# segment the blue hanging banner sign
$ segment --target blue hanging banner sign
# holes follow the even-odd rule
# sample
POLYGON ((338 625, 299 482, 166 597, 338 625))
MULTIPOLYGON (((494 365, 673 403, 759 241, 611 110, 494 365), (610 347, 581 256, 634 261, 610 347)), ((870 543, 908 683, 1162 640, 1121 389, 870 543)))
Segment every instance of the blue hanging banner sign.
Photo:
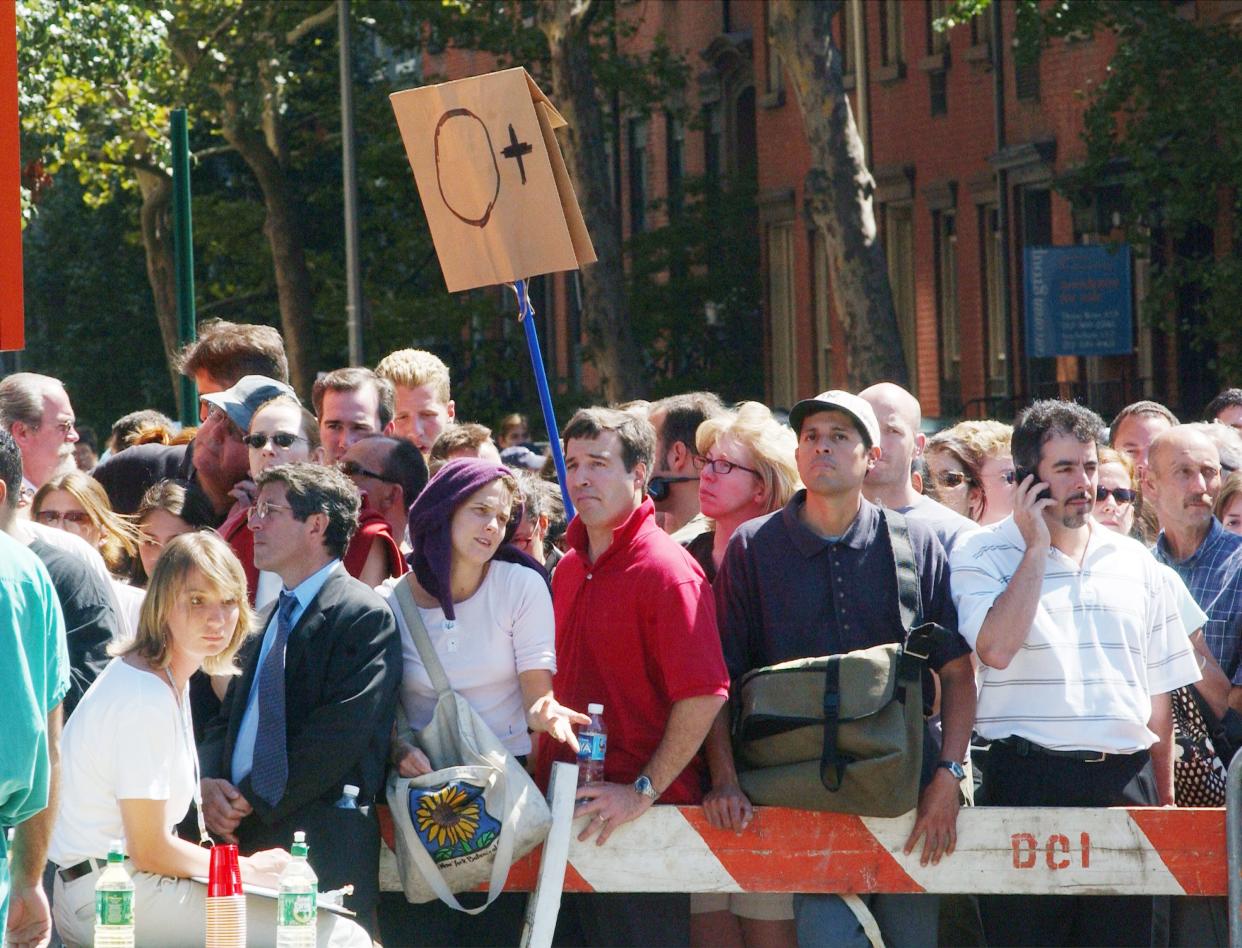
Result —
POLYGON ((1024 295, 1027 355, 1031 357, 1124 355, 1134 352, 1131 263, 1131 253, 1128 244, 1110 246, 1091 245, 1028 247, 1024 248, 1024 295))

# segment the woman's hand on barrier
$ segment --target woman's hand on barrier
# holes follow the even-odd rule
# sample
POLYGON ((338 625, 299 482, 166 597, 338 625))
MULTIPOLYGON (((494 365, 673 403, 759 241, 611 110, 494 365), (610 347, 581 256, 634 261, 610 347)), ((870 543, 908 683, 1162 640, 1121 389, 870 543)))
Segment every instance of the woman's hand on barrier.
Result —
POLYGON ((736 781, 713 787, 705 796, 702 805, 708 821, 714 828, 732 830, 740 834, 746 828, 753 818, 753 806, 736 781))
POLYGON ((578 741, 573 730, 573 724, 585 725, 590 723, 590 716, 561 705, 551 694, 545 694, 537 699, 528 710, 526 715, 528 724, 533 730, 547 733, 557 740, 565 743, 578 752, 578 741))
POLYGON ((259 851, 239 860, 243 881, 249 884, 271 888, 279 888, 281 875, 291 859, 290 854, 285 850, 277 848, 259 851))
POLYGON ((916 848, 920 836, 925 837, 919 864, 926 866, 929 862, 936 866, 942 857, 953 853, 956 842, 956 821, 960 807, 958 782, 948 770, 938 768, 931 782, 920 792, 915 825, 904 847, 904 852, 908 855, 916 848))
POLYGON ((400 742, 396 747, 394 754, 394 761, 400 776, 406 778, 416 777, 432 772, 433 768, 426 754, 421 750, 408 743, 400 742))

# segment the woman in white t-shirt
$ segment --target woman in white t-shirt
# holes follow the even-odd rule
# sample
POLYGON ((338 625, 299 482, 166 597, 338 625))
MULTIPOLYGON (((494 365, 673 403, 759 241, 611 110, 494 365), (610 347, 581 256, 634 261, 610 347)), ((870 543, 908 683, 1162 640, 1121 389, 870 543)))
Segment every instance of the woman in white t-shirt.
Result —
MULTIPOLYGON (((478 458, 451 460, 432 478, 409 511, 412 572, 377 587, 395 614, 402 638, 404 663, 400 702, 409 725, 415 732, 430 723, 437 696, 415 646, 397 598, 397 583, 407 583, 421 618, 453 689, 468 701, 510 752, 521 760, 533 750, 529 731, 541 732, 578 748, 572 725, 589 723, 588 716, 561 706, 553 696, 552 681, 555 670, 555 631, 551 595, 543 568, 508 542, 515 525, 510 521, 520 489, 508 468, 478 458)), ((504 894, 481 916, 469 916, 435 902, 415 906, 395 898, 381 903, 381 926, 386 942, 407 943, 416 936, 421 944, 515 944, 520 935, 524 899, 518 894, 504 894)), ((427 756, 410 742, 395 738, 392 759, 402 777, 413 777, 432 771, 427 756)))
MULTIPOLYGON (((210 851, 177 838, 173 828, 185 817, 198 788, 197 757, 189 711, 188 680, 201 667, 214 674, 237 673, 232 659, 253 626, 241 564, 217 534, 196 531, 169 541, 153 570, 135 639, 123 647, 83 697, 63 733, 60 801, 49 854, 55 866, 54 916, 59 934, 67 946, 90 945, 93 939, 94 887, 113 839, 124 839, 128 870, 135 884, 135 932, 139 946, 201 946, 204 942, 206 886, 191 879, 209 875, 210 851)), ((242 882, 274 888, 290 855, 276 848, 240 859, 242 882)), ((275 944, 275 901, 251 896, 247 901, 248 945, 275 944)), ((320 913, 320 943, 370 945, 370 938, 353 923, 320 913)))

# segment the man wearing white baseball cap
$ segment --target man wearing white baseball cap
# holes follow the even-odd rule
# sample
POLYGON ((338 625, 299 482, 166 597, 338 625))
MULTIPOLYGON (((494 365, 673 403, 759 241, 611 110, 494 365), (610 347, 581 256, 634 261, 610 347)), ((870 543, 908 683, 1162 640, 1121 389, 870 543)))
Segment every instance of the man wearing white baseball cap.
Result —
MULTIPOLYGON (((745 523, 734 532, 713 588, 727 667, 734 683, 750 670, 792 660, 838 654, 901 640, 903 633, 897 601, 897 579, 887 519, 901 516, 870 503, 862 495, 863 480, 880 455, 880 428, 870 403, 848 392, 828 391, 794 405, 789 421, 798 437, 795 459, 804 486, 782 510, 745 523)), ((943 741, 940 757, 927 753, 916 821, 905 848, 909 853, 921 844, 921 861, 935 863, 954 850, 960 779, 974 716, 975 696, 969 646, 956 632, 957 618, 950 595, 947 557, 938 539, 924 523, 906 521, 917 576, 921 621, 938 623, 948 633, 932 647, 928 664, 941 676, 943 741)), ((799 895, 793 900, 799 945, 865 945, 869 942, 852 910, 836 895, 799 895)), ((935 896, 874 895, 867 900, 887 944, 897 946, 935 944, 939 902, 935 896)), ((746 818, 751 807, 739 788, 731 759, 721 762, 722 753, 711 753, 713 793, 731 795, 746 818)), ((712 737, 728 723, 717 720, 712 737)), ((714 752, 720 745, 708 738, 714 752)))

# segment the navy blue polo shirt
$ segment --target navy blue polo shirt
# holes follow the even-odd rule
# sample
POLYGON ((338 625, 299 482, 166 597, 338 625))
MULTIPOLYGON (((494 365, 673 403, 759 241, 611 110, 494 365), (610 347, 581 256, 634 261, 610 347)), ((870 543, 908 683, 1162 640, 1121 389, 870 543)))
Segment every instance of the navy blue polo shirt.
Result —
MULTIPOLYGON (((802 490, 781 510, 741 525, 732 536, 714 585, 723 650, 731 677, 735 680, 748 671, 784 661, 835 654, 900 641, 903 633, 898 609, 896 576, 889 536, 881 509, 862 498, 859 513, 842 537, 827 539, 813 532, 799 519, 806 492, 802 490)), ((933 670, 971 651, 957 631, 957 615, 951 598, 947 557, 938 539, 924 523, 907 521, 919 582, 922 619, 938 623, 953 634, 950 641, 936 645, 928 659, 933 670)))

